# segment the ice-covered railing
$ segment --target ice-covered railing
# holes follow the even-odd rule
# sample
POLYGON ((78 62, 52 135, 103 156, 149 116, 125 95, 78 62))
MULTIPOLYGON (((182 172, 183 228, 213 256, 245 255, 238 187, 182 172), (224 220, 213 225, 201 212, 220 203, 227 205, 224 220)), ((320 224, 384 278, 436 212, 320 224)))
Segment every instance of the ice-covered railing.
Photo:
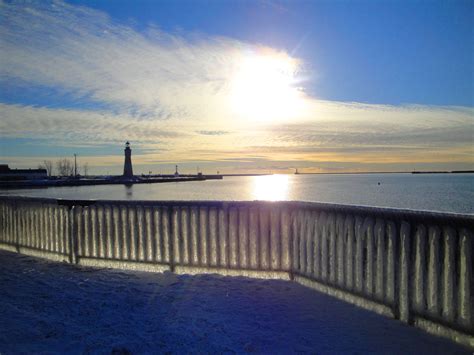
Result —
POLYGON ((22 253, 87 265, 127 268, 155 271, 169 270, 180 273, 214 272, 223 274, 288 278, 321 291, 474 347, 473 216, 298 202, 125 201, 80 201, 11 197, 0 197, 0 247, 22 253))

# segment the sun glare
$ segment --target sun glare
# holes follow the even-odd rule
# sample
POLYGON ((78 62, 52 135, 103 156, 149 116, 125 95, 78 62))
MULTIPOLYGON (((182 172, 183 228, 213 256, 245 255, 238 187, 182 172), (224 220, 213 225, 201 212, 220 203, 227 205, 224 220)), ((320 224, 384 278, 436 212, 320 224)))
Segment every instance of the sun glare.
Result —
POLYGON ((234 112, 241 118, 257 122, 261 122, 278 121, 290 119, 300 114, 303 109, 304 101, 302 98, 302 92, 296 87, 297 81, 296 75, 297 67, 297 61, 287 56, 279 54, 259 55, 249 56, 243 59, 236 73, 232 84, 231 99, 234 112))
POLYGON ((253 194, 253 198, 257 200, 277 201, 284 200, 288 199, 288 195, 289 175, 269 175, 267 176, 260 176, 254 177, 253 194))

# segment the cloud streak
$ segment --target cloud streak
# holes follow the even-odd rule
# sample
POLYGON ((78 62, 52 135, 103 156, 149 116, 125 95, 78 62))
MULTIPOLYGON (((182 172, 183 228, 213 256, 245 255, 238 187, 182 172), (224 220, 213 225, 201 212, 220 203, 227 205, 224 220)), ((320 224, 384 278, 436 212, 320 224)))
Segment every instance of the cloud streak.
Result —
POLYGON ((217 136, 226 135, 230 133, 231 132, 225 131, 218 131, 200 130, 202 131, 197 131, 195 132, 201 135, 212 136, 217 136))
POLYGON ((227 89, 228 81, 246 51, 259 51, 260 47, 225 38, 191 35, 187 38, 164 32, 153 26, 142 34, 128 27, 115 23, 103 13, 84 7, 74 6, 60 2, 38 2, 25 5, 1 3, 2 20, 0 24, 0 49, 2 53, 0 69, 0 77, 3 85, 37 85, 51 87, 80 101, 85 99, 107 104, 113 110, 119 110, 143 119, 191 118, 208 114, 210 110, 218 110, 227 89))

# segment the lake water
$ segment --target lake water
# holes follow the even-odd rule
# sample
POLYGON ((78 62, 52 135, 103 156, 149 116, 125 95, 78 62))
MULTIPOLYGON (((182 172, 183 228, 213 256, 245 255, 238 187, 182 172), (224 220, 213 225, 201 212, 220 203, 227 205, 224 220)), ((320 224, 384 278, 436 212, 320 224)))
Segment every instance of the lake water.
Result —
POLYGON ((326 175, 274 175, 250 177, 226 177, 222 180, 215 180, 175 183, 143 184, 130 186, 118 185, 67 187, 60 187, 41 189, 0 190, 0 194, 73 199, 113 199, 136 200, 293 200, 325 202, 343 204, 388 207, 421 210, 441 211, 474 214, 474 174, 349 174, 345 175, 330 174, 326 175))

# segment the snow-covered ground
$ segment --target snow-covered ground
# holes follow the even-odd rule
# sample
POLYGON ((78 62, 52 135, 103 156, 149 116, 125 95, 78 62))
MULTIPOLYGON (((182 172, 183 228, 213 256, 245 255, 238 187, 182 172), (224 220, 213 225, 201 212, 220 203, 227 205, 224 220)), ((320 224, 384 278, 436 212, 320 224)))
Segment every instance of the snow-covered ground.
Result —
POLYGON ((245 352, 274 353, 428 353, 432 354, 473 353, 467 349, 444 339, 435 337, 396 321, 359 308, 288 281, 250 279, 242 277, 225 277, 214 275, 190 276, 167 273, 162 274, 79 267, 51 262, 7 252, 0 251, 0 354, 25 352, 96 353, 241 353, 245 352))

